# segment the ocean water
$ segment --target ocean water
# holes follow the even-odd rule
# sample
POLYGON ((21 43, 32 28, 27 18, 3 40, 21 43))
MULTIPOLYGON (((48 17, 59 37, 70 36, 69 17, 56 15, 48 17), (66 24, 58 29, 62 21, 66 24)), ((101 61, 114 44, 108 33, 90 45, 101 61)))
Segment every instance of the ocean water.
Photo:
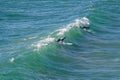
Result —
POLYGON ((120 22, 120 0, 0 0, 0 80, 120 80, 120 22), (65 41, 66 44, 59 44, 55 42, 58 38, 61 38, 65 36, 66 37, 65 41), (86 26, 91 28, 86 31, 79 28, 79 26, 86 26), (67 44, 68 43, 72 43, 72 45, 67 44))

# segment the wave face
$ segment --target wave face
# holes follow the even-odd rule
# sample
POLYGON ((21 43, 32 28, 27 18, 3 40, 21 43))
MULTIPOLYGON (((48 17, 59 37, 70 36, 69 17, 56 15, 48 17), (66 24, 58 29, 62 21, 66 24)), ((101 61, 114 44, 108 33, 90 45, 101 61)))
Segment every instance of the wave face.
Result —
POLYGON ((120 1, 118 0, 60 0, 59 1, 53 0, 26 0, 22 1, 18 0, 1 0, 0 3, 0 80, 116 80, 120 78, 119 76, 120 70, 119 64, 120 60, 120 41, 119 43, 120 37, 119 35, 120 31, 120 1), (64 44, 60 44, 56 43, 56 40, 66 36, 65 43, 72 43, 72 45, 64 44), (85 26, 90 27, 90 29, 86 31, 78 27, 85 26))

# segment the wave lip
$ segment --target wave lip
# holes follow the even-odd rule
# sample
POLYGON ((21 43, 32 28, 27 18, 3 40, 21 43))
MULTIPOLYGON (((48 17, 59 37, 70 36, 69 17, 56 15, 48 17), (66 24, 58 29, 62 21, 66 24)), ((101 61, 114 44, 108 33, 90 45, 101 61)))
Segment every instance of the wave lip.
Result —
POLYGON ((57 33, 58 36, 62 35, 66 32, 70 30, 71 28, 76 26, 77 27, 86 25, 84 26, 88 26, 90 23, 89 24, 89 19, 85 17, 84 17, 80 19, 76 19, 74 22, 69 24, 64 28, 58 30, 58 35, 57 33))

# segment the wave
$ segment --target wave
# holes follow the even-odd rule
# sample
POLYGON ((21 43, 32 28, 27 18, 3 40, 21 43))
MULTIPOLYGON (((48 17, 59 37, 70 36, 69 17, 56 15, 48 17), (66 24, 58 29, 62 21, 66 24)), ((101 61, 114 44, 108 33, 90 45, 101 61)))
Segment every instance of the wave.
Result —
POLYGON ((81 33, 81 28, 80 30, 79 26, 89 26, 90 24, 90 22, 88 18, 86 17, 82 17, 84 18, 76 19, 71 23, 65 26, 64 26, 61 28, 52 32, 53 33, 49 33, 51 34, 49 35, 43 39, 39 41, 32 44, 32 46, 36 49, 33 49, 38 51, 43 47, 48 47, 46 46, 51 45, 52 42, 54 45, 55 40, 57 40, 57 39, 65 36, 70 37, 72 37, 76 35, 76 32, 79 36, 81 33))

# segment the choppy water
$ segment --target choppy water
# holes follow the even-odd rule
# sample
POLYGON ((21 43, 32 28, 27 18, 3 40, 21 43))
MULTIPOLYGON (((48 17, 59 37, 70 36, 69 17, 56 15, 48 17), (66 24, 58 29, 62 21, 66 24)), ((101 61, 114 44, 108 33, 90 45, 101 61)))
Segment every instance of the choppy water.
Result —
POLYGON ((18 0, 0 0, 0 80, 119 80, 120 78, 120 38, 120 0, 22 0, 24 1, 18 0), (58 44, 54 41, 58 39, 58 38, 66 36, 65 42, 69 42, 73 45, 66 45, 58 44), (83 30, 78 27, 81 25, 90 26, 90 33, 83 30))

